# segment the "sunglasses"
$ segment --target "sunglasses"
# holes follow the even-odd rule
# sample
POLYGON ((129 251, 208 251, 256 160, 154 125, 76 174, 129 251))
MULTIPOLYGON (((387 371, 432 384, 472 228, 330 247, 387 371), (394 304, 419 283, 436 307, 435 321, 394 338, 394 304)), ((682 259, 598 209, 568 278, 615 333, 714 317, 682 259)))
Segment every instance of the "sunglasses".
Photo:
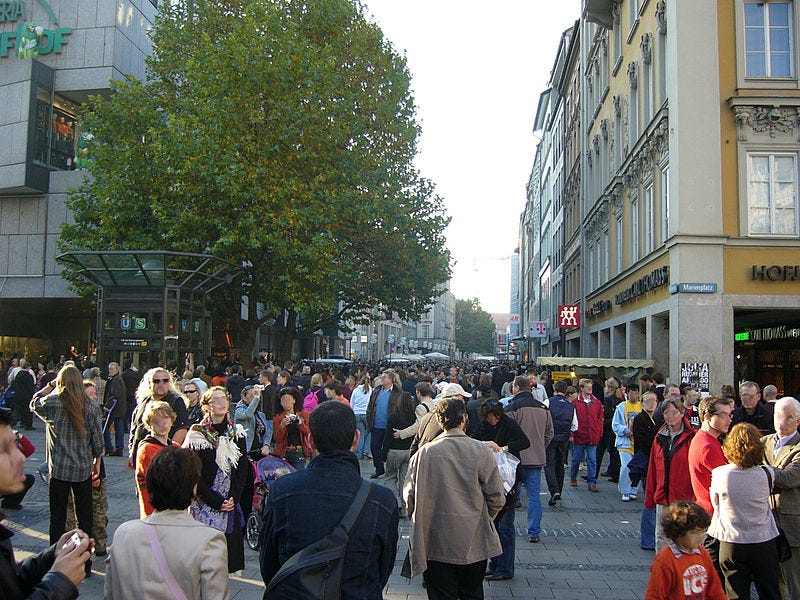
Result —
POLYGON ((189 394, 193 394, 198 392, 198 390, 185 390, 185 393, 189 394))
POLYGON ((154 378, 153 381, 154 384, 164 383, 168 383, 169 381, 169 379, 168 378, 160 379, 154 378))

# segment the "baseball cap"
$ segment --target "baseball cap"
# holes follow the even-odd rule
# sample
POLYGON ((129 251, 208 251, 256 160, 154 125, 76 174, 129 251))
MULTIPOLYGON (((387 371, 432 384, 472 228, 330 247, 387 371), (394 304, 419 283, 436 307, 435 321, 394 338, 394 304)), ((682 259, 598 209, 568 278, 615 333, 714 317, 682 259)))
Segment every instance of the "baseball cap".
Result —
POLYGON ((441 391, 442 397, 450 397, 459 395, 465 398, 471 398, 471 394, 466 392, 460 384, 454 383, 448 383, 441 391))

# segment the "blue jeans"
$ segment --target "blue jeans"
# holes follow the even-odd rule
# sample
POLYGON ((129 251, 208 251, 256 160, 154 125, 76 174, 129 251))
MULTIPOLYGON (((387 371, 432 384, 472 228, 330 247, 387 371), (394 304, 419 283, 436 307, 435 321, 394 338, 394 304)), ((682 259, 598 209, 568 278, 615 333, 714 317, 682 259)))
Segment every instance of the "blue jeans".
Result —
POLYGON ((587 477, 589 486, 595 486, 597 482, 596 453, 597 445, 573 444, 570 474, 570 479, 576 479, 580 463, 585 457, 587 462, 587 477))
POLYGON ((108 427, 106 429, 104 433, 104 438, 105 450, 109 452, 113 451, 118 452, 122 452, 124 448, 125 420, 124 417, 115 417, 109 419, 108 427), (110 429, 113 424, 115 431, 115 443, 112 448, 110 429))
POLYGON ((360 433, 359 442, 355 452, 356 456, 360 458, 369 453, 371 437, 370 433, 367 428, 367 423, 366 414, 359 414, 361 415, 356 415, 357 429, 360 433))
MULTIPOLYGON (((640 547, 650 549, 655 548, 656 542, 655 530, 656 526, 656 522, 655 509, 651 509, 643 508, 641 517, 640 530, 640 547)), ((641 489, 646 489, 646 482, 644 477, 640 481, 641 489)))
POLYGON ((496 517, 494 521, 497 532, 499 536, 502 548, 502 554, 490 559, 487 571, 497 574, 510 577, 514 577, 515 547, 515 511, 513 508, 508 510, 502 510, 500 514, 496 517))
POLYGON ((523 471, 522 480, 525 486, 528 500, 527 513, 527 529, 528 535, 532 537, 541 535, 541 525, 542 509, 540 497, 541 477, 542 467, 523 467, 523 471))
POLYGON ((620 450, 619 453, 621 464, 618 487, 621 494, 638 494, 639 486, 632 486, 630 478, 630 472, 628 466, 629 463, 633 457, 633 454, 620 450))

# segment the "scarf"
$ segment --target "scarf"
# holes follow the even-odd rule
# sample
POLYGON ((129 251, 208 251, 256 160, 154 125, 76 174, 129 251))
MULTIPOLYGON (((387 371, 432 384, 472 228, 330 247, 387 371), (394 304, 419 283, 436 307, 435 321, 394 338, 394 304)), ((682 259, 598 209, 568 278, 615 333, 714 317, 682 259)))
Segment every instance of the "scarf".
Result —
POLYGON ((237 464, 241 454, 236 442, 238 438, 247 436, 244 428, 240 425, 235 425, 228 415, 226 419, 226 429, 222 434, 218 433, 209 415, 201 423, 192 425, 184 441, 183 447, 195 450, 216 449, 215 463, 226 476, 230 475, 231 468, 237 464))

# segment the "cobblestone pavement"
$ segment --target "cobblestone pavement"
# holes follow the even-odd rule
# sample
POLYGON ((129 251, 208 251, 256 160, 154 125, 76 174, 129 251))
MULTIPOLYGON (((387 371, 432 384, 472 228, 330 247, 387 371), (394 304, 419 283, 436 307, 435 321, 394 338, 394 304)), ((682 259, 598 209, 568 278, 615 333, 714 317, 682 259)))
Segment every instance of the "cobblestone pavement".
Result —
MULTIPOLYGON (((589 493, 584 483, 576 488, 566 487, 562 502, 555 508, 549 508, 543 495, 543 531, 540 544, 529 544, 525 533, 526 513, 523 508, 516 511, 517 543, 515 576, 513 580, 485 583, 486 599, 503 600, 514 598, 543 599, 586 599, 599 598, 630 599, 643 598, 653 553, 639 549, 638 532, 642 499, 622 504, 615 485, 603 479, 598 485, 600 493, 589 493)), ((39 478, 25 499, 23 510, 6 512, 6 524, 16 532, 13 541, 18 560, 47 548, 49 515, 46 485, 39 478)), ((125 467, 125 458, 107 456, 106 463, 109 512, 108 537, 113 544, 113 531, 123 522, 138 517, 138 506, 133 495, 133 476, 125 467)), ((399 572, 405 554, 410 527, 409 520, 402 520, 396 567, 383 596, 388 600, 421 600, 427 597, 418 577, 409 583, 399 572)), ((237 600, 262 599, 264 586, 259 573, 257 553, 246 548, 247 567, 240 576, 231 576, 231 597, 237 600)), ((102 598, 105 566, 102 559, 94 559, 93 576, 80 585, 81 597, 102 598)), ((44 433, 39 422, 36 431, 26 432, 38 450, 26 463, 26 472, 33 474, 44 459, 44 433)), ((373 472, 371 463, 360 461, 365 477, 373 472)))

